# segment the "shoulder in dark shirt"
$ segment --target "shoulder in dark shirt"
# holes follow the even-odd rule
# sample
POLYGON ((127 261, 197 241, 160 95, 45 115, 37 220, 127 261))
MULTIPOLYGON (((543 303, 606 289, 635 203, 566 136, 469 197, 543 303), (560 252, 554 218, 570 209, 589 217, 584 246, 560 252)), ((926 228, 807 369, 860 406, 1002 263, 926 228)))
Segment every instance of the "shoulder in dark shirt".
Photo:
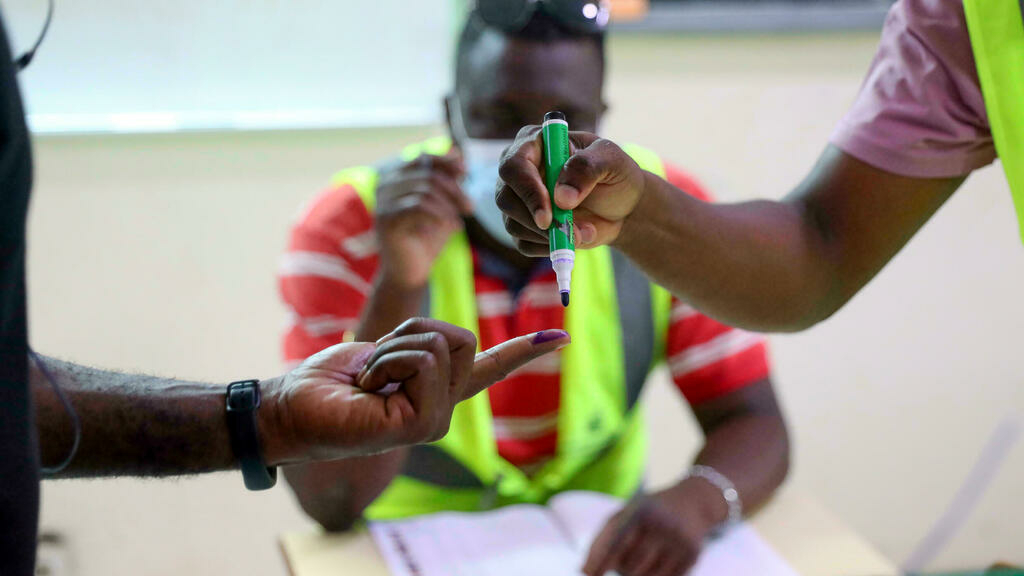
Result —
POLYGON ((27 372, 27 325, 25 305, 25 223, 32 178, 32 167, 28 135, 5 29, 0 18, 0 524, 4 533, 0 540, 0 575, 29 576, 34 572, 39 483, 33 420, 27 372))

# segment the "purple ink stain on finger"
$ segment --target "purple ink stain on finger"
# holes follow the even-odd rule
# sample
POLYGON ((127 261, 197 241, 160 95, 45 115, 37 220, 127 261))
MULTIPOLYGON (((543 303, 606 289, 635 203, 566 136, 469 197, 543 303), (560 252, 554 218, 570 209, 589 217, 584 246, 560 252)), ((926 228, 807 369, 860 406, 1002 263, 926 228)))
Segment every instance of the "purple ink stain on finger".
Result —
POLYGON ((531 341, 533 345, 537 345, 556 340, 568 337, 568 333, 562 330, 547 330, 536 333, 531 341))

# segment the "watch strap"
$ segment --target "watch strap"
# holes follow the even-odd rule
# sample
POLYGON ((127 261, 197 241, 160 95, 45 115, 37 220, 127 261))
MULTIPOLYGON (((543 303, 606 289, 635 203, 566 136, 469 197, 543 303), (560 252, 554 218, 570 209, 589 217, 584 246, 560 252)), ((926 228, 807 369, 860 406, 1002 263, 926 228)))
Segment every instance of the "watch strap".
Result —
POLYGON ((234 381, 227 386, 226 413, 231 448, 239 463, 245 486, 250 490, 263 490, 271 488, 277 483, 277 467, 268 467, 264 460, 260 444, 257 417, 257 411, 261 403, 259 380, 234 381))

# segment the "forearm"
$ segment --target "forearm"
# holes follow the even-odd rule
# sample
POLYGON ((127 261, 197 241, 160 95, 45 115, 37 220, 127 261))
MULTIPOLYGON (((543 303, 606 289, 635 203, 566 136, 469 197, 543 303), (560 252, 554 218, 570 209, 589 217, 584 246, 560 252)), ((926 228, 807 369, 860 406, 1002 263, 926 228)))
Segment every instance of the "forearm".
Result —
MULTIPOLYGON (((767 502, 786 477, 789 467, 789 444, 788 435, 782 418, 775 414, 750 413, 724 419, 707 435, 705 445, 695 459, 694 464, 709 466, 728 478, 735 486, 740 498, 745 514, 750 515, 767 502)), ((716 492, 717 498, 711 499, 723 521, 728 511, 718 488, 703 480, 694 478, 716 492)))
POLYGON ((645 173, 643 191, 636 209, 624 222, 615 244, 657 281, 704 312, 729 324, 759 331, 792 331, 807 328, 836 312, 885 266, 958 188, 964 178, 911 178, 885 172, 829 146, 807 178, 782 201, 759 201, 736 204, 709 204, 692 198, 656 176, 645 173))
MULTIPOLYGON (((38 357, 68 397, 81 422, 81 439, 77 454, 60 476, 156 476, 190 474, 231 468, 235 466, 226 425, 225 410, 225 387, 208 384, 99 370, 45 357, 38 357)), ((43 466, 52 466, 64 459, 71 449, 74 434, 71 420, 37 364, 31 361, 31 377, 36 409, 36 421, 43 466)))
POLYGON ((825 317, 836 307, 832 293, 833 261, 815 226, 811 225, 798 203, 758 201, 730 205, 705 203, 683 193, 664 180, 648 174, 645 192, 637 209, 625 222, 616 246, 632 259, 657 282, 705 313, 726 323, 756 330, 799 330, 825 317))
POLYGON ((356 341, 373 342, 385 335, 409 318, 419 316, 426 294, 426 287, 413 287, 407 288, 390 281, 387 277, 382 275, 375 281, 374 288, 363 311, 355 336, 356 341))
MULTIPOLYGON (((784 420, 773 393, 770 379, 764 379, 722 397, 711 400, 695 407, 695 413, 705 435, 705 444, 693 463, 712 468, 730 480, 737 490, 745 515, 754 512, 767 501, 785 478, 789 464, 789 442, 784 420)), ((697 523, 701 532, 708 533, 728 519, 729 507, 720 487, 706 477, 688 475, 666 491, 665 496, 683 510, 689 511, 689 521, 697 523)))
POLYGON ((283 469, 285 477, 292 488, 300 505, 307 514, 329 531, 344 531, 349 529, 361 518, 364 511, 385 489, 402 468, 408 452, 408 448, 400 448, 379 455, 328 462, 290 466, 283 469))

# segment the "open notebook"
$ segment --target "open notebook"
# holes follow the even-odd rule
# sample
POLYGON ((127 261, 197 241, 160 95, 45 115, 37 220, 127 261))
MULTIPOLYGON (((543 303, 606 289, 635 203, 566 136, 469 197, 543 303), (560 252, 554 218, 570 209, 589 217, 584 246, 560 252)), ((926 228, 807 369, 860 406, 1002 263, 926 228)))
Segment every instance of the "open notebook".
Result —
MULTIPOLYGON (((371 523, 370 530, 393 576, 565 576, 579 574, 591 542, 610 517, 623 505, 621 501, 603 494, 588 492, 566 492, 551 499, 547 506, 529 505, 514 505, 487 512, 467 513, 442 513, 397 521, 371 523)), ((687 576, 795 576, 796 572, 747 525, 739 525, 706 546, 696 566, 687 576)))

